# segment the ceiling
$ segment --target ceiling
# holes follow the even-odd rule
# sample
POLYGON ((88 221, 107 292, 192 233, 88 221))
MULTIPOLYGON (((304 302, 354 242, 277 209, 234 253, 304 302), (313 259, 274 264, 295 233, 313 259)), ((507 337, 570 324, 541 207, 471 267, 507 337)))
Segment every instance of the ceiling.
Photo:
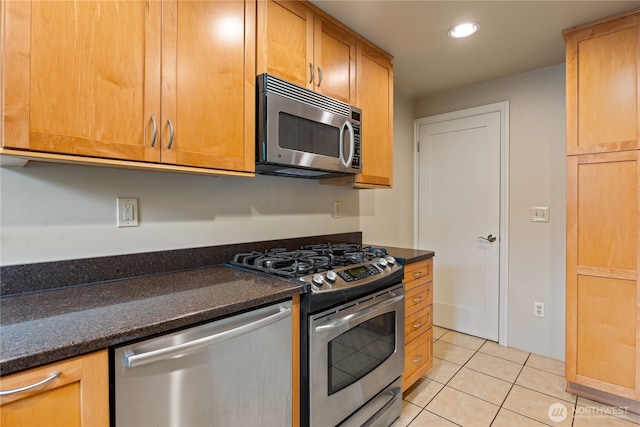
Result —
POLYGON ((547 0, 535 1, 513 0, 509 1, 351 0, 310 0, 317 6, 394 56, 394 88, 415 98, 532 70, 564 62, 565 48, 561 30, 640 6, 640 1, 563 1, 547 0), (450 39, 447 34, 450 27, 466 20, 480 23, 480 31, 468 39, 450 39))

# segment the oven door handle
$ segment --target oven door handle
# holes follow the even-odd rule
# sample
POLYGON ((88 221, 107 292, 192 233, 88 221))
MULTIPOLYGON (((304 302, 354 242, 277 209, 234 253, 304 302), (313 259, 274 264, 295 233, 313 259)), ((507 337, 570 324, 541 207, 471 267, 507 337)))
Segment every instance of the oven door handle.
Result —
POLYGON ((320 325, 315 328, 315 332, 324 332, 344 325, 350 322, 353 322, 358 320, 384 308, 392 305, 404 299, 404 295, 400 295, 389 299, 364 310, 354 313, 352 313, 338 319, 332 320, 320 325))

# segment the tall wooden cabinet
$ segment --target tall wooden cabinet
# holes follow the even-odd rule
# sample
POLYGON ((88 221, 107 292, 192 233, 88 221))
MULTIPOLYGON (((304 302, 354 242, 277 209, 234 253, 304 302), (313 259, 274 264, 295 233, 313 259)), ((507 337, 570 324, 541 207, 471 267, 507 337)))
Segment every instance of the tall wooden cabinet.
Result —
POLYGON ((89 1, 66 1, 3 1, 3 47, 4 57, 3 150, 21 150, 68 155, 245 172, 254 171, 255 47, 255 2, 250 0, 225 2, 207 1, 120 2, 111 0, 89 1))
POLYGON ((107 350, 97 352, 2 377, 0 381, 0 388, 4 392, 11 390, 15 391, 0 398, 0 426, 57 426, 64 427, 81 426, 92 427, 109 426, 109 383, 107 350), (17 392, 16 389, 39 383, 41 384, 31 389, 17 392))
POLYGON ((566 332, 566 378, 570 392, 618 406, 627 406, 636 412, 640 411, 640 284, 638 270, 640 262, 640 122, 638 117, 640 102, 638 86, 640 79, 640 8, 632 11, 563 31, 567 48, 567 233, 566 332))

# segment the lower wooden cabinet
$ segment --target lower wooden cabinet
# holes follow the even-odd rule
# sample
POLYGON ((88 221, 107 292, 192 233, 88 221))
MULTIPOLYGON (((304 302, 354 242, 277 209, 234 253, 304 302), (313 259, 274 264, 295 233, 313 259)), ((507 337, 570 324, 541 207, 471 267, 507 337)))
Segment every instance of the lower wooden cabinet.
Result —
POLYGON ((405 286, 405 370, 403 374, 403 391, 412 386, 427 370, 433 366, 433 331, 432 326, 433 282, 433 258, 405 265, 405 274, 404 278, 405 286))
POLYGON ((21 426, 30 427, 42 426, 53 427, 89 426, 94 427, 109 426, 109 416, 108 355, 107 350, 101 351, 6 376, 0 379, 0 388, 3 392, 24 388, 43 381, 42 385, 26 390, 0 396, 0 425, 7 427, 21 426), (45 382, 49 378, 53 378, 45 382))
POLYGON ((566 376, 569 391, 613 405, 629 407, 630 411, 640 411, 640 293, 638 272, 640 237, 640 150, 573 156, 567 158, 567 219, 566 376))

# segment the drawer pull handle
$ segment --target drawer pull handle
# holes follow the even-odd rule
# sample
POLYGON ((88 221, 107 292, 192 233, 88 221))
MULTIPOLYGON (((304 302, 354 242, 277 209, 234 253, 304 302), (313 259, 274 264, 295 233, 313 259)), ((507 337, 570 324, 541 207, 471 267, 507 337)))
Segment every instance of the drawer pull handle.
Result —
POLYGON ((419 363, 421 362, 423 358, 422 355, 419 355, 417 359, 413 359, 412 362, 413 363, 419 363))
POLYGON ((412 275, 414 278, 418 278, 422 277, 422 273, 423 274, 420 270, 420 272, 416 272, 412 273, 412 275))
POLYGON ((420 297, 414 298, 411 300, 415 303, 420 303, 422 300, 422 296, 418 296, 420 297))
POLYGON ((53 373, 52 375, 38 382, 25 386, 18 388, 2 391, 0 391, 0 396, 5 396, 19 393, 27 391, 41 386, 57 378, 62 374, 58 371, 53 373))
POLYGON ((412 325, 414 329, 418 329, 418 328, 422 327, 423 324, 422 321, 418 321, 418 322, 412 324, 412 325))

